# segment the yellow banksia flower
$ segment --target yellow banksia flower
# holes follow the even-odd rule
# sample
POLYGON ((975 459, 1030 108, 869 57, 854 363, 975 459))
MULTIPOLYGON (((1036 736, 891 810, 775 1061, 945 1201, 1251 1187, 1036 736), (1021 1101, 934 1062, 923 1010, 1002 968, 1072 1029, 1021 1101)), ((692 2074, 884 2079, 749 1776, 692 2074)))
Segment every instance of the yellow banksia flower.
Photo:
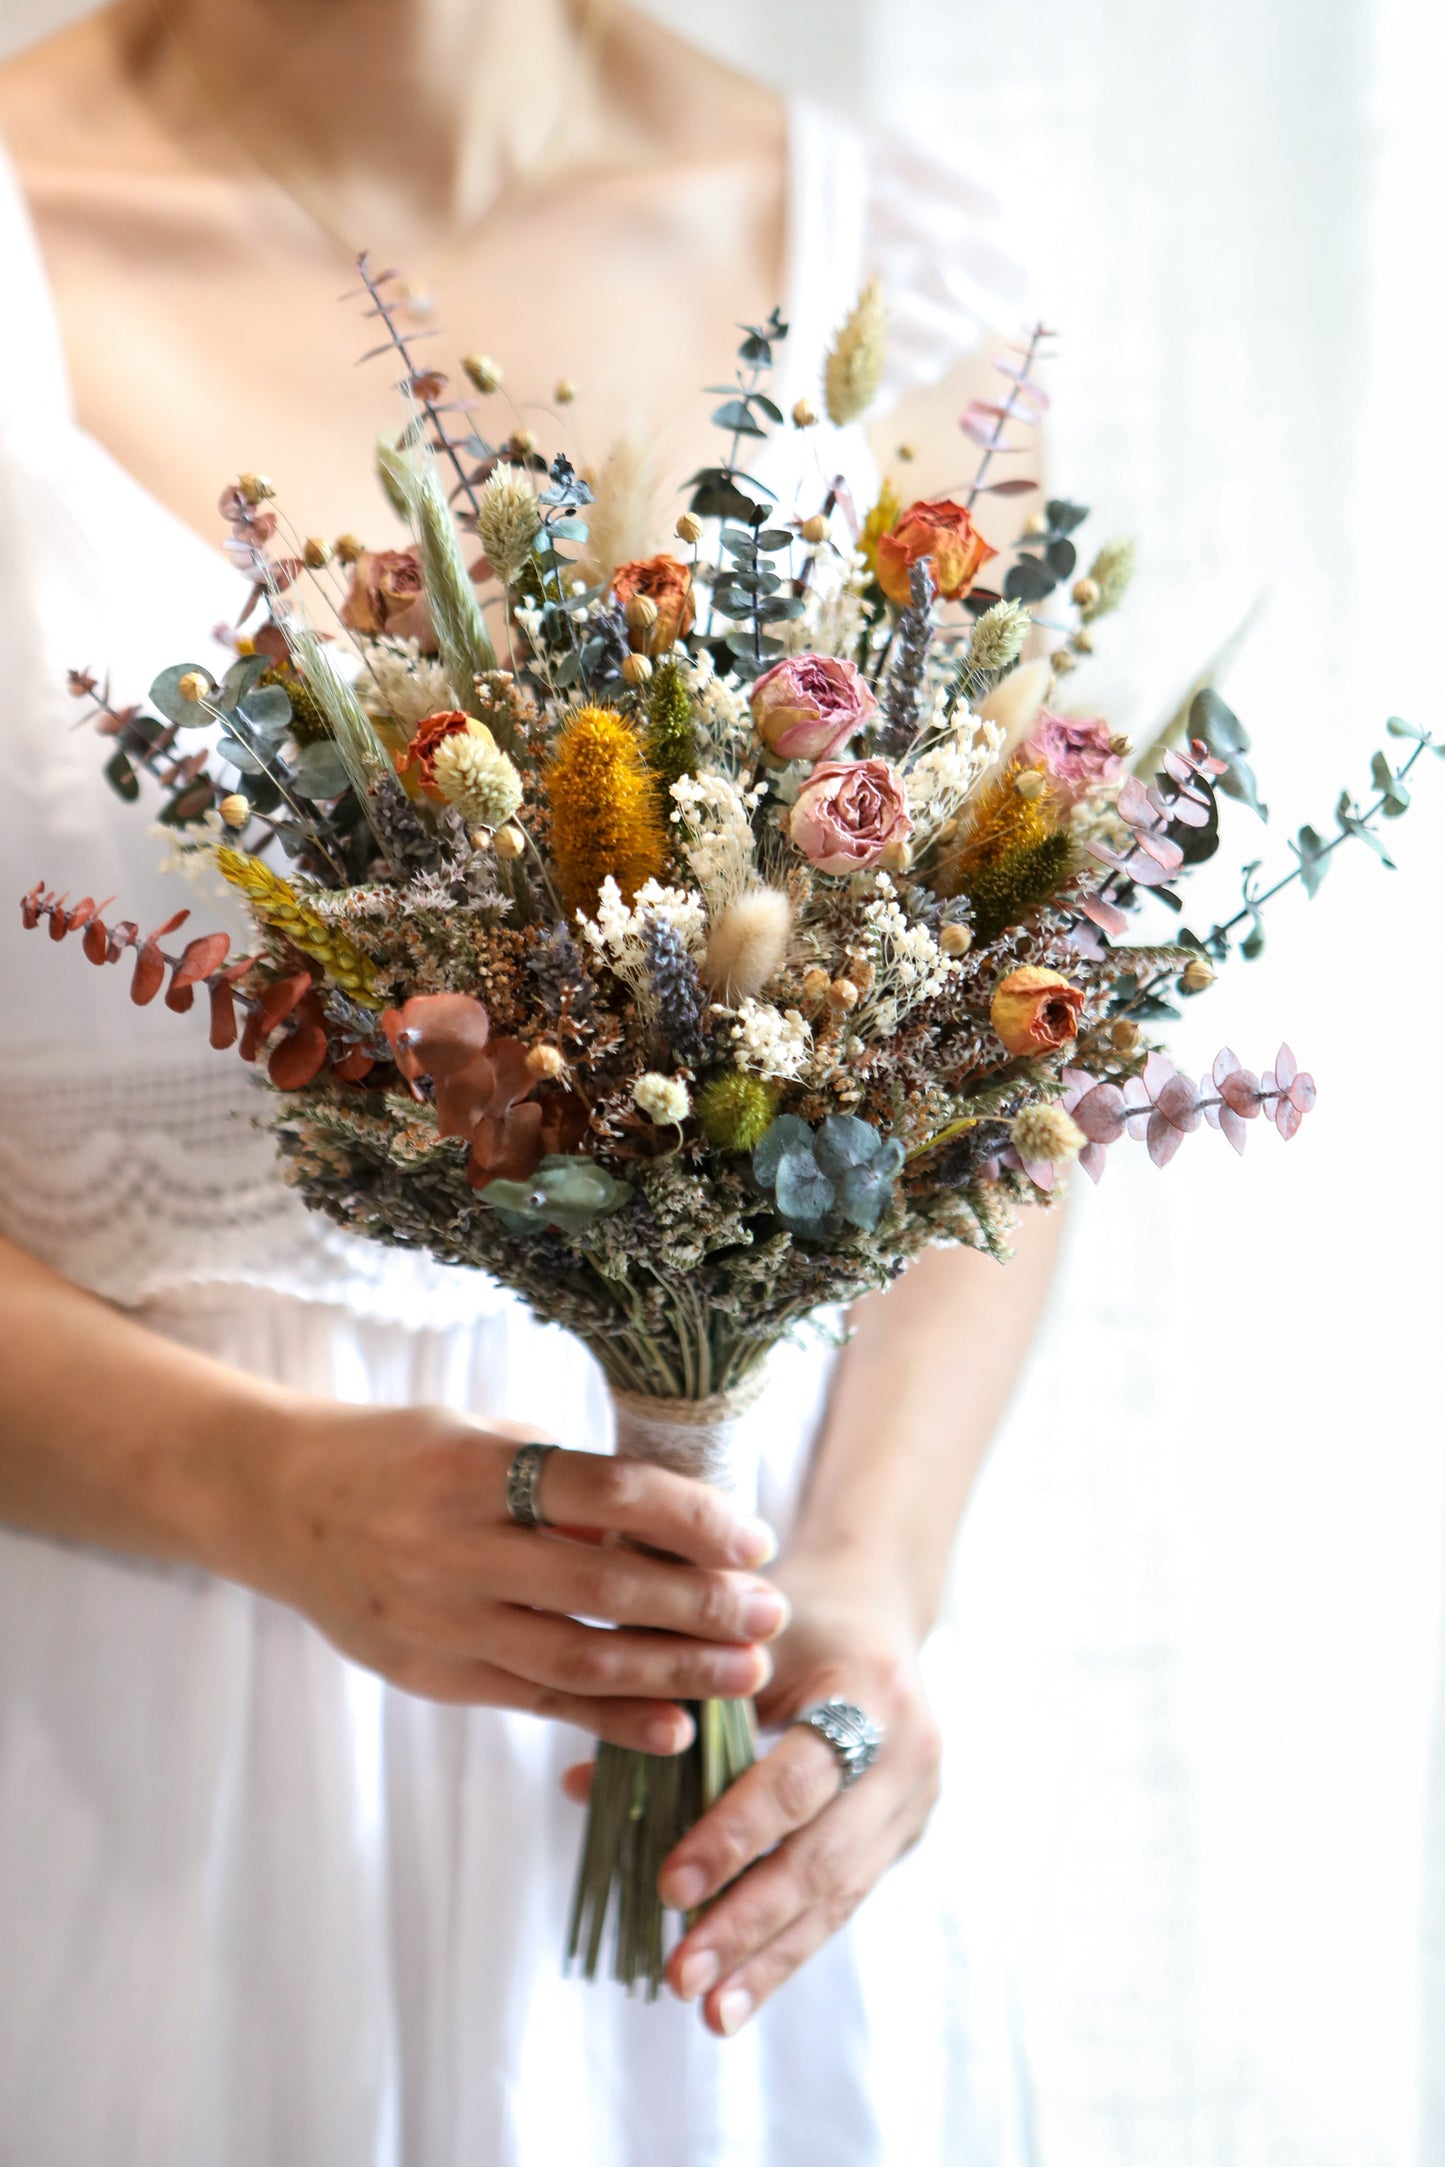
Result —
POLYGON ((864 285, 853 308, 836 334, 826 358, 823 385, 828 416, 835 425, 843 426, 860 419, 881 388, 885 357, 886 314, 881 280, 873 278, 864 285))
POLYGON ((878 563, 878 543, 882 536, 892 530, 903 509, 901 496, 891 478, 886 478, 881 485, 879 497, 866 516, 857 545, 870 573, 876 578, 878 563))
POLYGON ((667 860, 667 835, 660 810, 657 783, 631 725, 615 711, 585 706, 573 714, 560 733, 544 778, 551 807, 553 852, 563 899, 569 911, 595 909, 603 881, 611 874, 627 902, 648 879, 661 876, 667 860))
POLYGON ((216 864, 225 879, 245 895, 257 913, 302 952, 321 964, 334 984, 362 1006, 380 1010, 385 1004, 376 992, 372 964, 340 929, 329 925, 310 909, 292 886, 258 858, 223 845, 216 849, 216 864))

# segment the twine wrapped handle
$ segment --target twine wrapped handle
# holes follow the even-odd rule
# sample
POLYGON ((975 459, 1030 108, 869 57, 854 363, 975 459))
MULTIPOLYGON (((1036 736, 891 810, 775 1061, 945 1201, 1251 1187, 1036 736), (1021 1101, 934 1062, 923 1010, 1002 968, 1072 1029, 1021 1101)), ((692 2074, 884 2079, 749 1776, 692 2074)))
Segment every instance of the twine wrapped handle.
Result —
POLYGON ((736 1448, 740 1419, 757 1398, 763 1385, 763 1365, 732 1390, 699 1400, 654 1397, 613 1388, 611 1393, 616 1417, 616 1449, 618 1456, 662 1467, 733 1492, 741 1487, 736 1448))

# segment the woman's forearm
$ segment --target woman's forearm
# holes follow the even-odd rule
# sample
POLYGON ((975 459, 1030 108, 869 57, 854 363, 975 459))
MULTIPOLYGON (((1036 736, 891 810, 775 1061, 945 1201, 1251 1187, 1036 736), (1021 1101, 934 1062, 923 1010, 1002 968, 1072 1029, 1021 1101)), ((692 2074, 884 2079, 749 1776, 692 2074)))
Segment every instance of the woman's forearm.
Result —
POLYGON ((856 1303, 850 1313, 851 1337, 841 1359, 790 1554, 789 1569, 805 1573, 816 1566, 902 1600, 921 1633, 936 1620, 956 1530, 987 1448, 1017 1379, 1053 1278, 1065 1214, 1056 1210, 1027 1212, 1018 1231, 1015 1259, 1003 1270, 991 1258, 972 1251, 933 1249, 922 1254, 892 1288, 856 1303))
POLYGON ((254 1444, 288 1403, 280 1390, 161 1337, 0 1238, 0 1314, 4 1323, 0 1356, 0 1521, 27 1530, 159 1559, 194 1561, 225 1571, 235 1555, 254 1444))

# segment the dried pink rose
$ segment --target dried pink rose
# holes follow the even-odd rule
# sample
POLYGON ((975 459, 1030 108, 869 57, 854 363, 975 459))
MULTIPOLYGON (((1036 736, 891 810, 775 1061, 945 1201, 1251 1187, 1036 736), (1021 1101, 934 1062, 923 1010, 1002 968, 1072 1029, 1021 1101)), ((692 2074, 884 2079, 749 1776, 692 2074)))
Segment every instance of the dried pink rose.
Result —
POLYGON ((342 623, 363 635, 417 640, 423 652, 435 652, 437 643, 426 596, 419 555, 415 546, 403 550, 363 551, 354 564, 351 587, 341 610, 342 623))
POLYGON ((784 759, 827 760, 840 753, 851 736, 871 715, 877 702, 857 667, 847 660, 807 652, 780 662, 757 679, 751 695, 752 712, 759 736, 772 752, 784 759))
POLYGON ((1103 718, 1059 717, 1044 709, 1039 712, 1029 736, 1018 756, 1024 766, 1042 767, 1059 790, 1072 801, 1078 801, 1095 788, 1116 778, 1122 766, 1121 757, 1111 750, 1112 731, 1103 718))
POLYGON ((876 864, 891 843, 904 840, 912 833, 903 780, 883 759, 871 758, 862 761, 824 763, 815 768, 792 809, 789 832, 795 845, 818 870, 833 873, 850 873, 876 864))

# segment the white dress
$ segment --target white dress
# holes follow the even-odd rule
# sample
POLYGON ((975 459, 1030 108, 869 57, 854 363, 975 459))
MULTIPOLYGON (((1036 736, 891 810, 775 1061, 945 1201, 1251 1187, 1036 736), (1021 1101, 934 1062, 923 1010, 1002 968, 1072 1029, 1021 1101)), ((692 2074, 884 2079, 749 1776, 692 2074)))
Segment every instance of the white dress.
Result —
MULTIPOLYGON (((669 2167, 995 2167, 1027 2156, 1020 2074, 974 2014, 991 1999, 965 1964, 942 1820, 838 1937, 731 2043, 707 2037, 694 2010, 564 1978, 559 1954, 581 1818, 557 1787, 584 1736, 528 1717, 417 1701, 347 1662, 299 1615, 208 1575, 0 1531, 0 2158, 19 2167, 669 2167)), ((276 1178, 251 1072, 206 1048, 199 1020, 131 1008, 124 969, 102 973, 21 926, 11 898, 0 912, 0 1231, 162 1332, 287 1385, 358 1401, 429 1402, 535 1419, 575 1446, 606 1446, 607 1408, 590 1357, 481 1277, 352 1240, 305 1211, 276 1178)), ((5 889, 15 898, 37 878, 155 924, 181 901, 144 814, 120 805, 101 777, 103 750, 64 691, 69 665, 111 672, 118 696, 139 697, 160 663, 206 653, 205 629, 234 615, 239 585, 223 558, 146 495, 70 417, 53 309, 14 180, 0 173, 0 575, 5 889), (144 608, 129 567, 145 558, 144 608)), ((896 384, 941 374, 990 321, 1012 321, 1016 295, 978 187, 797 107, 792 114, 791 324, 783 404, 812 389, 817 354, 871 268, 891 289, 896 384)), ((764 1508, 785 1526, 825 1381, 819 1354, 783 1349, 757 1412, 764 1508)), ((861 438, 827 430, 808 439, 809 472, 772 470, 781 493, 816 499, 817 462, 870 487, 861 438)))

